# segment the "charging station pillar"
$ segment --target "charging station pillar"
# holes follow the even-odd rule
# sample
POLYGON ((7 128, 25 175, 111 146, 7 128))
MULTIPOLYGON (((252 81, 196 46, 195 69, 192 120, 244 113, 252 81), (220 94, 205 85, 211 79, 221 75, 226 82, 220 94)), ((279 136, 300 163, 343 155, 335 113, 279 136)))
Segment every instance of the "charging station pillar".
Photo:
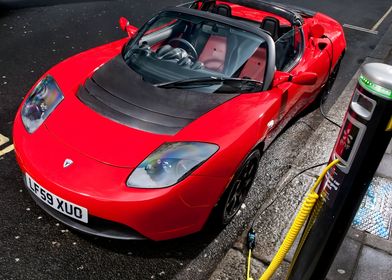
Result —
POLYGON ((320 196, 311 214, 300 241, 289 271, 288 280, 321 280, 325 278, 342 242, 349 228, 388 145, 391 140, 392 132, 392 66, 379 63, 370 63, 362 66, 360 75, 332 153, 329 162, 339 158, 340 162, 328 171, 318 190, 320 196))

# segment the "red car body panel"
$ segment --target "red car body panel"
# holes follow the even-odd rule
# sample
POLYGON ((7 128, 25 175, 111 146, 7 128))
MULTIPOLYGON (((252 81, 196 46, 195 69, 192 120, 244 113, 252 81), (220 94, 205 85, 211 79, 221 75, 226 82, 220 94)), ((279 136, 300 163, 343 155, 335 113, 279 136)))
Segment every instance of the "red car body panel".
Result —
MULTIPOLYGON (((319 76, 315 85, 301 85, 285 82, 266 91, 249 94, 241 94, 208 112, 173 135, 164 135, 143 131, 125 126, 98 114, 81 102, 76 96, 79 86, 102 65, 120 53, 123 46, 130 38, 126 38, 84 52, 67 59, 46 72, 53 77, 64 95, 64 99, 39 128, 33 133, 28 133, 22 122, 20 108, 15 118, 13 135, 17 160, 23 172, 27 172, 37 183, 64 199, 75 203, 88 209, 90 215, 128 226, 147 238, 158 240, 173 238, 196 232, 202 228, 211 212, 245 157, 256 147, 265 149, 275 136, 293 116, 310 104, 324 85, 331 71, 343 54, 346 45, 341 25, 323 14, 317 13, 312 17, 305 17, 302 29, 305 42, 304 53, 295 67, 289 71, 293 76, 302 72, 314 72, 319 76), (219 150, 209 159, 182 181, 171 187, 159 189, 146 189, 130 188, 126 186, 126 180, 133 170, 151 153, 165 142, 192 141, 214 143, 219 146, 219 150), (328 38, 315 38, 311 37, 312 27, 317 24, 322 25, 328 38), (72 158, 75 164, 65 169, 63 163, 65 158, 72 158), (333 41, 333 48, 329 41, 333 41), (273 127, 269 126, 273 120, 273 127)), ((231 7, 233 15, 259 22, 270 13, 228 3, 231 7)), ((287 20, 279 17, 281 25, 291 25, 287 20)))
POLYGON ((33 138, 24 130, 21 118, 16 117, 15 126, 23 129, 14 131, 14 140, 18 162, 23 172, 27 172, 32 178, 49 191, 64 199, 87 207, 90 215, 128 225, 150 239, 157 240, 172 238, 184 235, 200 230, 204 224, 205 220, 221 192, 231 178, 219 177, 212 177, 193 174, 173 187, 160 189, 138 189, 126 187, 125 181, 132 170, 131 168, 115 167, 97 161, 82 154, 63 143, 45 128, 37 130, 33 138), (62 167, 64 158, 72 158, 75 163, 66 169, 62 167), (43 150, 56 151, 56 154, 47 155, 43 150), (42 150, 36 148, 38 145, 42 150))

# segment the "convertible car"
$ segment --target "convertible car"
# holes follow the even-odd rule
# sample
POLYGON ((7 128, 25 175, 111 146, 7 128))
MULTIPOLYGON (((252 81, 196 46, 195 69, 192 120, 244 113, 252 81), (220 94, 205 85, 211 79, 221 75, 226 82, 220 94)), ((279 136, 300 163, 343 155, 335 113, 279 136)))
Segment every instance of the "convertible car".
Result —
POLYGON ((120 18, 120 26, 127 34, 126 38, 80 53, 54 66, 35 84, 22 103, 14 122, 14 142, 16 154, 28 189, 36 203, 51 215, 70 227, 89 234, 118 239, 144 239, 161 240, 179 237, 199 231, 209 220, 214 225, 226 225, 238 212, 253 182, 262 153, 291 119, 311 104, 329 87, 335 76, 346 45, 341 25, 326 15, 300 8, 254 0, 198 1, 161 11, 138 30, 124 18, 120 18))

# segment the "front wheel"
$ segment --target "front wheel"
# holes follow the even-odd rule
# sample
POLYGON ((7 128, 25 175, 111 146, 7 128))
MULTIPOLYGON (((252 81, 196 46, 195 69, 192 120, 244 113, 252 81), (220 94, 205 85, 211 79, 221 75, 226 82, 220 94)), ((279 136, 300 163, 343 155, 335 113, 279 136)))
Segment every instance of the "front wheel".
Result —
POLYGON ((247 157, 237 171, 230 184, 225 191, 217 205, 214 210, 213 214, 213 220, 214 224, 220 226, 224 226, 228 224, 233 218, 237 213, 241 207, 254 181, 257 171, 261 156, 260 150, 253 150, 247 157))

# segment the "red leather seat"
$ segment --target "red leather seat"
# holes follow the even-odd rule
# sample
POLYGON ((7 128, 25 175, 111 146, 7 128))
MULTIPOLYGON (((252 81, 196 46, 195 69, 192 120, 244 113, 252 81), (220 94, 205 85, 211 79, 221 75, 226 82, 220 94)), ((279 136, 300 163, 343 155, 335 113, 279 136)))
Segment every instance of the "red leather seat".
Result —
POLYGON ((266 49, 263 47, 259 47, 254 53, 248 60, 243 67, 240 73, 239 77, 241 78, 245 77, 262 82, 264 78, 264 76, 266 65, 266 49))
POLYGON ((223 72, 227 50, 227 38, 222 36, 215 35, 211 35, 207 41, 202 51, 199 56, 199 61, 203 62, 205 68, 219 72, 223 72))

